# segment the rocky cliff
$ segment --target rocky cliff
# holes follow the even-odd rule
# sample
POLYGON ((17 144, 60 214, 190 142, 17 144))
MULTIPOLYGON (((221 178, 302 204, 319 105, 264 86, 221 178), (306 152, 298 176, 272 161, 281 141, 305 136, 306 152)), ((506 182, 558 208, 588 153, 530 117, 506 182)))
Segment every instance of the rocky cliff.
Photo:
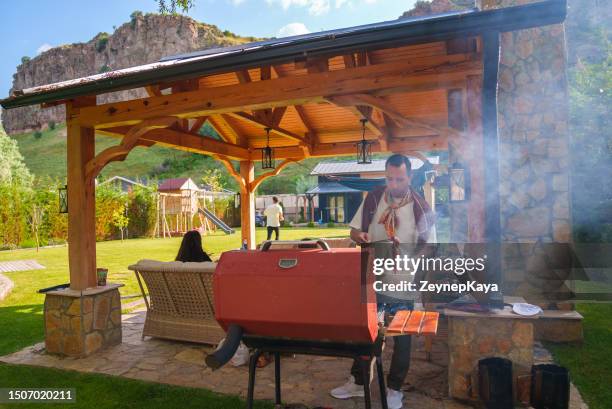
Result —
MULTIPOLYGON (((154 62, 165 56, 209 48, 228 46, 253 40, 236 36, 228 32, 223 32, 215 26, 200 23, 186 16, 135 13, 130 21, 117 28, 112 34, 100 33, 88 42, 60 46, 51 49, 17 67, 11 91, 72 79, 118 69, 154 62)), ((65 115, 63 106, 41 109, 38 105, 2 111, 2 122, 8 134, 46 128, 50 121, 65 122, 65 115)), ((131 97, 142 97, 146 95, 143 89, 103 95, 98 100, 104 102, 131 97)))

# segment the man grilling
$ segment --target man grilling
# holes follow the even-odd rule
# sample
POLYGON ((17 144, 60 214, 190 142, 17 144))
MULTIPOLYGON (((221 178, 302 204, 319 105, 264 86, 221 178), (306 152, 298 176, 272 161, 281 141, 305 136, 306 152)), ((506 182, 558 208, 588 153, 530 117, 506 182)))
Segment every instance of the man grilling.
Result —
MULTIPOLYGON (((395 154, 388 158, 385 165, 386 185, 377 188, 368 194, 350 223, 351 230, 350 237, 358 243, 369 243, 389 241, 397 248, 407 245, 427 243, 434 228, 434 218, 431 209, 425 200, 411 188, 411 163, 405 155, 395 154)), ((401 389, 409 369, 410 363, 411 339, 409 335, 394 337, 394 346, 389 373, 387 379, 387 400, 389 409, 401 409, 403 395, 401 389)), ((363 385, 364 381, 359 363, 355 361, 351 369, 351 375, 347 383, 332 390, 330 395, 339 399, 364 396, 363 385)), ((412 309, 413 301, 409 301, 394 306, 396 311, 400 309, 412 309)))

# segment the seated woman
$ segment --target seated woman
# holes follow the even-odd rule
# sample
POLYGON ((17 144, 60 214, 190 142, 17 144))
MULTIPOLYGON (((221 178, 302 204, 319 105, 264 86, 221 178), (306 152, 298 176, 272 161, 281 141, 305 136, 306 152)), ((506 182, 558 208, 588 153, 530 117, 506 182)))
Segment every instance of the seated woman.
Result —
POLYGON ((186 233, 183 238, 181 245, 175 260, 185 262, 208 262, 212 261, 206 252, 205 253, 202 247, 202 239, 200 234, 197 230, 193 230, 186 233))

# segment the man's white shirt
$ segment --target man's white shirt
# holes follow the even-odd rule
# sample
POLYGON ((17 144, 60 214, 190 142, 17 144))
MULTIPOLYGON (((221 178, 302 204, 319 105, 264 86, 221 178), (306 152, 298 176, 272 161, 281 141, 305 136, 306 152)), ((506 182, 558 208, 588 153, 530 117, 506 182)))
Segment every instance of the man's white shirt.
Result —
POLYGON ((266 225, 269 227, 280 227, 280 219, 283 214, 282 207, 277 203, 276 203, 269 206, 265 209, 264 214, 266 217, 266 225))

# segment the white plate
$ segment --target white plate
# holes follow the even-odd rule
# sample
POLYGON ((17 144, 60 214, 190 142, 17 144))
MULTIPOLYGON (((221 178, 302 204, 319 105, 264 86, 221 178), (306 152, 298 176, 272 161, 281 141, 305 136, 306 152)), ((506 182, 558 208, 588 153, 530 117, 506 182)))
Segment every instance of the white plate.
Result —
POLYGON ((522 316, 533 316, 538 314, 542 312, 542 309, 538 306, 526 303, 515 303, 512 308, 514 313, 515 313, 522 316))

